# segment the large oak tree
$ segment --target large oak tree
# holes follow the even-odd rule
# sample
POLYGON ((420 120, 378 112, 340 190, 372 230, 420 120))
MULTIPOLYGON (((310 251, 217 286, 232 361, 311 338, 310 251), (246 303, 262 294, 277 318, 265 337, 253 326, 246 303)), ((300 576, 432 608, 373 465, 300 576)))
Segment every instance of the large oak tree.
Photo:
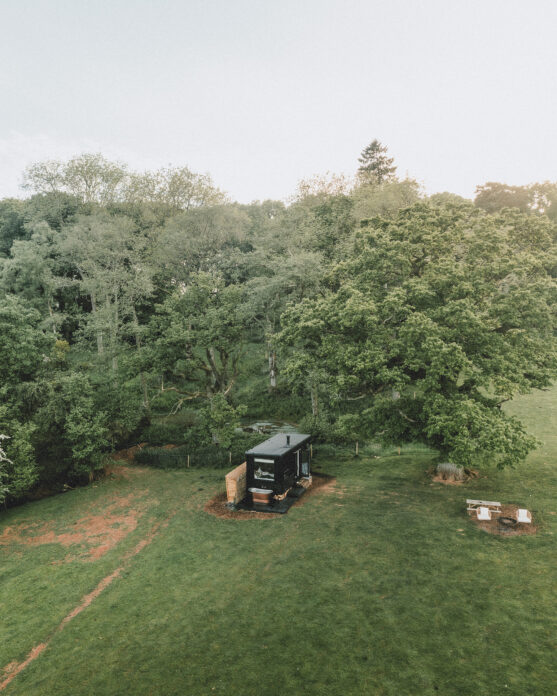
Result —
POLYGON ((556 285, 550 273, 556 259, 555 228, 547 218, 529 216, 508 210, 493 217, 470 205, 435 207, 421 203, 400 212, 394 220, 373 219, 361 232, 350 257, 331 271, 328 290, 320 297, 292 306, 282 318, 283 328, 279 339, 288 352, 284 370, 291 383, 305 385, 312 374, 326 399, 329 412, 337 414, 337 426, 345 431, 390 443, 421 442, 433 447, 456 463, 468 465, 488 460, 503 466, 520 461, 536 444, 519 422, 505 413, 501 405, 517 394, 548 386, 557 373, 556 341, 554 337, 556 285))

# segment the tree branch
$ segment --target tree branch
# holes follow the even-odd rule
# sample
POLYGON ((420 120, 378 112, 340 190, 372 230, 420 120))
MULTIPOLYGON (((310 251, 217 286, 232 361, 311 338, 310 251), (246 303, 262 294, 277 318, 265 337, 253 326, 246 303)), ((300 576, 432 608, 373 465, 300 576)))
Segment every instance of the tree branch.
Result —
POLYGON ((409 417, 405 414, 399 409, 398 411, 401 416, 406 420, 409 422, 414 423, 414 424, 418 422, 417 421, 409 417))

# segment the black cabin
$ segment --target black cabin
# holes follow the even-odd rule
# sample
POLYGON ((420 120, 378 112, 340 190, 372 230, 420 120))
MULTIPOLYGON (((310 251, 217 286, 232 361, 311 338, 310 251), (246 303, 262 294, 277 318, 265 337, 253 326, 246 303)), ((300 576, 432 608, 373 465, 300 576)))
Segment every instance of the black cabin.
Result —
POLYGON ((248 489, 253 488, 271 490, 273 495, 281 495, 293 486, 299 479, 309 477, 311 473, 310 466, 310 445, 311 435, 294 433, 289 434, 281 433, 272 437, 246 452, 246 485, 248 489))

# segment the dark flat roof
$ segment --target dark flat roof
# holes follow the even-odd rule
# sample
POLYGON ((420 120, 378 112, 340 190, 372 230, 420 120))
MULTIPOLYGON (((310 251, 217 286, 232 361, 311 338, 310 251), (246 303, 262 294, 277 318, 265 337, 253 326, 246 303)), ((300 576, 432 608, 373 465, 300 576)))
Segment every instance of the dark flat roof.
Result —
POLYGON ((304 443, 311 439, 311 435, 307 434, 291 433, 279 433, 251 449, 246 452, 246 454, 257 455, 280 456, 297 449, 304 443), (287 446, 287 436, 290 436, 290 444, 287 446))

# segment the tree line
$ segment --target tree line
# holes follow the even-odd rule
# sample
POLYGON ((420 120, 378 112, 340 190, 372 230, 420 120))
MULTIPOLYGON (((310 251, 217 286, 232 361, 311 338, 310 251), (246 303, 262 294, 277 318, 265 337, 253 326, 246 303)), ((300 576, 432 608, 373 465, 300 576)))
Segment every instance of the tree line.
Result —
POLYGON ((156 423, 176 422, 193 444, 229 448, 242 415, 267 418, 282 412, 319 437, 336 440, 371 439, 387 443, 422 442, 459 465, 488 460, 502 466, 517 463, 537 444, 501 406, 516 394, 547 387, 557 372, 554 331, 557 228, 554 219, 555 188, 548 184, 515 188, 492 183, 478 188, 474 203, 448 192, 426 197, 415 180, 399 178, 385 147, 375 139, 362 153, 355 178, 328 176, 302 181, 289 203, 271 200, 244 205, 231 202, 209 177, 179 167, 138 174, 97 154, 34 164, 23 175, 28 198, 0 200, 0 481, 0 500, 18 501, 34 488, 56 482, 76 483, 93 478, 110 450, 152 434, 156 423))

